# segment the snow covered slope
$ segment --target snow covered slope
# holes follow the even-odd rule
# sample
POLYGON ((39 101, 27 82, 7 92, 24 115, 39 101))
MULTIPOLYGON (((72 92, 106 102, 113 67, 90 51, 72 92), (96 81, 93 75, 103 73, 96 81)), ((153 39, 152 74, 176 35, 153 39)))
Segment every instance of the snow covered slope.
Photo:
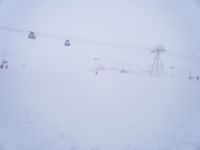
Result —
POLYGON ((59 149, 60 150, 89 150, 125 150, 150 150, 148 149, 157 150, 167 149, 178 150, 198 150, 200 147, 200 129, 199 112, 200 82, 179 79, 159 78, 149 77, 130 74, 132 73, 122 74, 103 73, 96 75, 89 72, 71 72, 63 73, 20 71, 5 71, 0 74, 1 91, 0 112, 0 129, 1 133, 0 137, 2 150, 10 149, 51 150, 59 149))

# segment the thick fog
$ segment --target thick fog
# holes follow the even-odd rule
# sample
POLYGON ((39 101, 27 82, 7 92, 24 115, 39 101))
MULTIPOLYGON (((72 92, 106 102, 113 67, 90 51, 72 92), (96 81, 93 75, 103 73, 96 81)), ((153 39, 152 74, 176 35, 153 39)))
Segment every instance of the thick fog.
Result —
POLYGON ((199 108, 200 104, 200 46, 199 42, 200 36, 200 1, 196 0, 100 0, 82 0, 0 0, 0 137, 0 150, 56 150, 177 150, 200 150, 199 108))

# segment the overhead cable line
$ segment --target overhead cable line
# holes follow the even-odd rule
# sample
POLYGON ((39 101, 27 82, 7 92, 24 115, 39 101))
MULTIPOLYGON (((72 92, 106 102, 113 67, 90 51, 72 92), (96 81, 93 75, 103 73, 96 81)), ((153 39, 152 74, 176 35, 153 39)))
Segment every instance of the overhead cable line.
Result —
POLYGON ((77 43, 90 45, 106 47, 122 49, 126 49, 133 50, 141 52, 142 51, 148 51, 148 52, 153 48, 140 46, 125 44, 117 43, 113 42, 109 42, 97 40, 93 40, 89 39, 75 37, 73 36, 69 36, 57 34, 53 34, 41 32, 39 32, 31 30, 25 30, 17 28, 9 27, 0 25, 0 30, 1 30, 18 33, 24 34, 28 35, 28 38, 31 39, 35 39, 38 37, 50 39, 55 40, 60 40, 64 41, 64 45, 66 46, 70 46, 71 45, 70 41, 77 43))
MULTIPOLYGON (((40 32, 32 30, 28 30, 17 28, 0 25, 0 30, 11 32, 19 33, 21 34, 25 34, 29 37, 28 38, 33 40, 37 39, 37 37, 49 39, 54 40, 58 40, 63 41, 64 45, 64 46, 68 47, 71 46, 71 42, 82 44, 97 46, 114 48, 115 49, 128 50, 136 52, 149 52, 154 48, 152 47, 138 46, 134 45, 124 44, 112 42, 102 41, 98 40, 94 40, 82 38, 72 36, 68 36, 59 34, 55 34, 40 32)), ((174 51, 166 51, 165 55, 169 56, 186 58, 188 59, 192 57, 193 58, 194 56, 182 54, 180 53, 178 54, 174 51)))

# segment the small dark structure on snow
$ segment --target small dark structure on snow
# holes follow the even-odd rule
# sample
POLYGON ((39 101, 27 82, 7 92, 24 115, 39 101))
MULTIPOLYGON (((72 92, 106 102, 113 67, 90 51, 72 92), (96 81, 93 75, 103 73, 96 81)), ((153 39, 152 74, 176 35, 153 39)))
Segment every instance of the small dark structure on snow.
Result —
POLYGON ((0 69, 8 69, 8 61, 4 60, 4 62, 3 60, 0 66, 0 69))

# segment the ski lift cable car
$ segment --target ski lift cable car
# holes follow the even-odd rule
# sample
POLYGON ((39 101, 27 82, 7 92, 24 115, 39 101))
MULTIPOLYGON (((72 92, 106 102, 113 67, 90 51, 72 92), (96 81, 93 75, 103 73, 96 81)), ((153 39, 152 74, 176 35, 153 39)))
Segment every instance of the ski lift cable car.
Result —
POLYGON ((70 46, 71 45, 69 40, 65 40, 64 46, 65 45, 66 46, 70 46))
POLYGON ((31 39, 36 39, 35 32, 31 31, 30 31, 28 35, 28 38, 31 39))

